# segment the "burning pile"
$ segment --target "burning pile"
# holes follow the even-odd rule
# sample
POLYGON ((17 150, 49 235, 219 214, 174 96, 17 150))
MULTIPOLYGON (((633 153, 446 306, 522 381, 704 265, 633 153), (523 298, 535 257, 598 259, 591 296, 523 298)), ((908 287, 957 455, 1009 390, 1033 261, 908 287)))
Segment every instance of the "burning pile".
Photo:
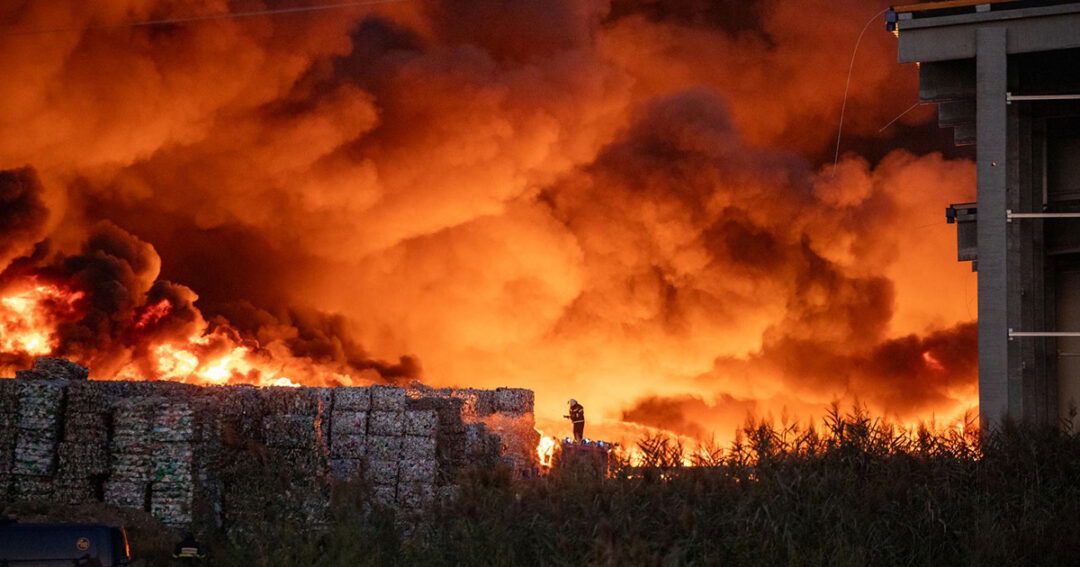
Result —
POLYGON ((18 378, 0 380, 0 501, 42 499, 67 503, 106 502, 123 507, 145 509, 170 526, 188 526, 195 522, 238 527, 255 524, 272 504, 307 525, 318 526, 326 522, 330 482, 363 479, 373 486, 373 502, 410 514, 423 513, 438 497, 453 498, 459 471, 468 467, 510 466, 519 476, 535 474, 535 437, 533 416, 531 391, 505 388, 496 391, 407 389, 389 386, 321 388, 253 388, 249 386, 200 387, 172 382, 87 381, 85 368, 56 359, 40 359, 34 370, 20 372, 18 378), (465 399, 494 401, 487 414, 465 409, 465 399), (285 483, 282 491, 273 485, 259 486, 263 481, 285 483))

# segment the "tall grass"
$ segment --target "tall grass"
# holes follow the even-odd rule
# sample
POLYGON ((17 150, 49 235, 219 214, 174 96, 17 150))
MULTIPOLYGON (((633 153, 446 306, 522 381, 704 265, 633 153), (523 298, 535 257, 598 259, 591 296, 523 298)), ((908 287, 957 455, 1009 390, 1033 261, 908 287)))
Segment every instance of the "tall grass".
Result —
POLYGON ((507 470, 470 470, 462 477, 460 498, 434 508, 419 524, 403 522, 389 511, 370 506, 364 485, 336 487, 328 529, 318 531, 274 513, 240 537, 220 533, 210 539, 215 565, 275 566, 280 565, 765 565, 1080 565, 1080 436, 1069 427, 1043 429, 1009 424, 983 436, 970 420, 961 427, 903 429, 856 408, 844 413, 835 407, 818 427, 763 421, 748 421, 730 447, 687 447, 674 438, 652 437, 640 440, 641 463, 614 458, 608 476, 585 464, 536 479, 513 479, 507 470))
POLYGON ((1010 425, 982 437, 971 419, 960 427, 903 429, 856 408, 843 415, 835 406, 819 428, 761 421, 747 423, 731 447, 685 447, 673 438, 651 437, 638 443, 643 467, 615 461, 609 478, 600 478, 588 471, 570 471, 529 482, 491 481, 469 487, 458 507, 438 513, 424 539, 412 542, 425 564, 678 565, 931 565, 1076 564, 1080 561, 1080 437, 1070 432, 1010 425))

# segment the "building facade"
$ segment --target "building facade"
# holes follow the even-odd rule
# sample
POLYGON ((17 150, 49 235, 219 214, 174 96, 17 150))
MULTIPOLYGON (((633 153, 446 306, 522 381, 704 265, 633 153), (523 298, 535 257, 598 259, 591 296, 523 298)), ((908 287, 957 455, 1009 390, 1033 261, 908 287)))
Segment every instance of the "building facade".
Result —
POLYGON ((887 27, 898 35, 899 62, 919 64, 921 102, 937 103, 940 126, 953 128, 956 145, 975 144, 978 176, 977 202, 952 205, 947 212, 948 221, 958 225, 958 259, 971 262, 978 275, 979 383, 980 413, 984 424, 993 425, 1007 418, 1038 424, 1057 424, 1080 406, 1080 1, 956 1, 917 4, 891 9, 886 18, 887 27))

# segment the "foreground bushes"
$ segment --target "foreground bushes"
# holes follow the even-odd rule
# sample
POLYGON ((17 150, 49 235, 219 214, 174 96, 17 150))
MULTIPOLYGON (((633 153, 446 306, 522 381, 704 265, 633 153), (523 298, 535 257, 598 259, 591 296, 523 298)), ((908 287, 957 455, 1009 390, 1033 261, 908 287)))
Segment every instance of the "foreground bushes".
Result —
POLYGON ((646 439, 641 445, 648 468, 617 467, 612 478, 602 479, 572 472, 529 483, 484 483, 470 487, 461 509, 443 515, 423 548, 431 563, 570 564, 915 565, 1079 564, 1080 553, 1080 437, 1051 431, 1008 427, 981 442, 973 428, 906 432, 857 412, 842 417, 834 411, 823 432, 760 423, 747 426, 731 450, 687 453, 670 439, 646 439), (702 466, 689 468, 678 466, 687 459, 702 466))
POLYGON ((216 535, 210 539, 216 565, 584 565, 1055 565, 1080 563, 1080 435, 1054 430, 1008 426, 981 439, 973 427, 904 431, 856 410, 844 416, 835 410, 819 429, 761 423, 748 424, 732 447, 687 450, 671 438, 644 438, 639 445, 644 467, 617 461, 606 479, 586 468, 561 470, 543 478, 513 481, 505 471, 473 471, 463 482, 459 501, 436 509, 408 535, 388 512, 368 509, 363 487, 338 487, 329 530, 315 536, 306 526, 290 525, 269 509, 264 522, 243 536, 216 535))

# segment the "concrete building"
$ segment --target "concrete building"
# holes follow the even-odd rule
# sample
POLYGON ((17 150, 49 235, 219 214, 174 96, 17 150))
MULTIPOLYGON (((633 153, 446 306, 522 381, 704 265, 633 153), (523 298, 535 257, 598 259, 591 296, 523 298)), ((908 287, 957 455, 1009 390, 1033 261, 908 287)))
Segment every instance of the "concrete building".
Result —
POLYGON ((953 128, 955 144, 976 146, 978 184, 977 202, 953 205, 946 214, 958 227, 958 257, 978 271, 979 371, 980 412, 984 423, 992 425, 1007 417, 1039 424, 1055 424, 1080 405, 1080 2, 1044 0, 1018 1, 986 0, 957 0, 900 6, 887 12, 887 27, 899 35, 899 62, 919 64, 921 102, 937 103, 940 126, 953 128))

